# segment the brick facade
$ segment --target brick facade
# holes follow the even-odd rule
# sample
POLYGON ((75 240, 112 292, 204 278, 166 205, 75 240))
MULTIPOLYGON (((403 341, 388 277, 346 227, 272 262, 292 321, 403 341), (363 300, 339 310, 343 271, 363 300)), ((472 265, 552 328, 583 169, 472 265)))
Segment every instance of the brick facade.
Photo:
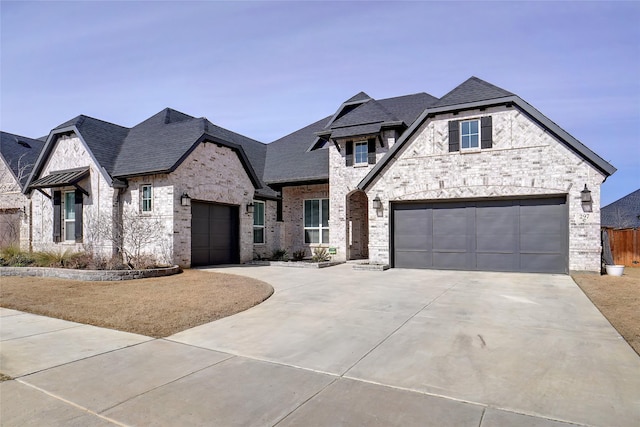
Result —
POLYGON ((391 201, 426 200, 444 201, 455 199, 464 199, 553 195, 567 195, 569 211, 569 270, 600 271, 600 186, 605 176, 578 157, 516 108, 496 107, 481 111, 466 111, 456 115, 446 114, 426 121, 366 191, 370 200, 378 196, 382 199, 384 208, 381 214, 369 207, 369 256, 372 261, 386 263, 390 261, 389 244, 390 239, 389 210, 391 201), (487 116, 493 116, 493 148, 471 153, 448 152, 448 121, 487 116), (586 184, 590 188, 593 201, 593 212, 583 212, 579 194, 586 184))
POLYGON ((331 244, 310 244, 304 243, 304 200, 313 199, 328 199, 330 191, 328 184, 316 184, 312 185, 308 185, 284 187, 282 191, 283 207, 284 232, 283 240, 284 248, 291 254, 295 251, 304 249, 307 256, 311 255, 312 248, 321 246, 326 247, 333 246, 334 238, 333 228, 331 224, 334 213, 330 199, 330 217, 329 222, 330 232, 330 240, 331 244))
MULTIPOLYGON (((77 183, 90 194, 83 197, 83 243, 77 243, 73 241, 53 242, 53 206, 51 200, 38 191, 32 191, 31 196, 31 209, 32 243, 33 250, 40 251, 63 251, 68 250, 75 251, 88 250, 109 256, 113 253, 113 248, 110 242, 99 238, 96 231, 97 223, 110 223, 113 219, 113 209, 117 201, 117 190, 111 187, 98 167, 83 142, 76 136, 61 135, 58 139, 39 176, 45 176, 53 172, 86 166, 90 168, 89 176, 77 183)), ((73 186, 58 189, 63 191, 73 191, 73 186)), ((47 194, 52 195, 51 189, 44 189, 47 194)))
POLYGON ((27 197, 21 193, 20 187, 13 174, 5 162, 0 160, 0 246, 6 246, 10 244, 17 244, 28 249, 28 237, 29 233, 27 212, 29 205, 29 201, 27 197))

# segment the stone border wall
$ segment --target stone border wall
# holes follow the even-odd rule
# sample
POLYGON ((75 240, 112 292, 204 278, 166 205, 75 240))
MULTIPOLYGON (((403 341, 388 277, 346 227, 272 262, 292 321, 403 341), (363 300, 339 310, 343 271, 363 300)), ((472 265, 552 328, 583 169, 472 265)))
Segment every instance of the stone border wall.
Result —
POLYGON ((345 263, 342 261, 327 261, 323 262, 285 261, 253 261, 249 264, 261 266, 278 266, 282 267, 303 268, 325 268, 345 263))
POLYGON ((9 276, 24 276, 60 278, 83 281, 116 281, 168 276, 181 272, 181 268, 176 265, 171 267, 140 270, 82 270, 59 268, 33 267, 0 267, 0 277, 9 276))

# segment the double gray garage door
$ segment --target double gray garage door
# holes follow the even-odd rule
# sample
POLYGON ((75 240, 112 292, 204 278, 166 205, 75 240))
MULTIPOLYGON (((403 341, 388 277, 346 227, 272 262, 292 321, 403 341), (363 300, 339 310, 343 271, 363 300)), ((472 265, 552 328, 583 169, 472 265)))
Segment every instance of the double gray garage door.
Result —
POLYGON ((191 209, 192 215, 191 228, 192 235, 191 242, 191 266, 198 266, 220 264, 231 264, 239 262, 239 212, 238 207, 211 203, 191 202, 191 209))
POLYGON ((568 216, 565 197, 541 199, 476 201, 441 203, 392 203, 392 262, 394 267, 498 271, 543 272, 548 273, 566 273, 568 266, 568 216))

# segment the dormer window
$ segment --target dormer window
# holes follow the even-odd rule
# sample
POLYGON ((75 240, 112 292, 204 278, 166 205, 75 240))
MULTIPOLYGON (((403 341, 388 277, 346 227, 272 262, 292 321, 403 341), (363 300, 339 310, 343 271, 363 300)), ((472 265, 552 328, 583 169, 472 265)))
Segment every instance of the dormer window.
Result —
POLYGON ((360 141, 355 143, 354 155, 355 165, 361 165, 368 164, 368 141, 360 141))
POLYGON ((369 138, 368 140, 356 141, 346 141, 345 160, 346 166, 362 166, 376 163, 376 138, 369 138))

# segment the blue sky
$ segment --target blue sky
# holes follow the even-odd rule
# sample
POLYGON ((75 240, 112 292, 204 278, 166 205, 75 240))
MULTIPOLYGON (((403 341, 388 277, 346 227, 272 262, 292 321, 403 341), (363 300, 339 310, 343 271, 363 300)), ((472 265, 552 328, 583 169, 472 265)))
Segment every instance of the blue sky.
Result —
POLYGON ((640 187, 640 2, 140 2, 0 2, 0 127, 4 131, 31 137, 46 135, 56 125, 82 114, 130 127, 168 106, 198 117, 205 116, 218 125, 267 143, 333 113, 343 101, 362 90, 377 99, 421 92, 441 97, 473 74, 520 96, 619 169, 603 186, 603 206, 640 187))

